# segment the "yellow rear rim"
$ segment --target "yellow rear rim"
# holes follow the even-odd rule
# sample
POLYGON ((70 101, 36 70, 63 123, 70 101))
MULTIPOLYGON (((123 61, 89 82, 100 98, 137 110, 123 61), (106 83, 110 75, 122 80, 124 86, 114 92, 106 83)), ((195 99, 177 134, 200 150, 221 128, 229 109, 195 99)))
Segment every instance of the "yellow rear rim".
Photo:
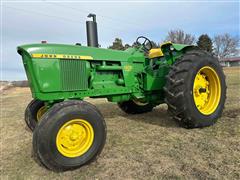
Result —
POLYGON ((85 120, 81 119, 74 119, 67 122, 62 126, 58 132, 56 139, 56 143, 58 151, 63 155, 67 157, 71 157, 72 158, 80 156, 87 152, 93 143, 94 137, 94 133, 93 128, 90 123, 85 120))
POLYGON ((193 86, 193 95, 195 104, 197 108, 201 113, 205 115, 209 115, 213 113, 217 108, 220 101, 221 95, 221 84, 218 75, 214 69, 208 66, 205 66, 199 70, 195 77, 194 83, 193 86))
POLYGON ((47 110, 48 109, 44 106, 42 106, 37 112, 37 121, 39 121, 43 115, 47 110))
POLYGON ((137 105, 140 106, 144 106, 148 104, 148 102, 142 102, 138 100, 133 99, 132 101, 137 105))

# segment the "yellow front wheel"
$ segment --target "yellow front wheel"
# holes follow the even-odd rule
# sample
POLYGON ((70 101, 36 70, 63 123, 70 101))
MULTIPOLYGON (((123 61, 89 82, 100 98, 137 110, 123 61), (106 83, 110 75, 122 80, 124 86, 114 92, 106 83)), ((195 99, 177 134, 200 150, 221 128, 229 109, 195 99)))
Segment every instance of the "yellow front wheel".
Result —
POLYGON ((43 105, 43 106, 38 109, 36 115, 36 120, 39 122, 42 116, 46 113, 47 109, 47 107, 43 105))
POLYGON ((30 102, 25 110, 25 121, 30 130, 33 131, 43 115, 46 113, 47 109, 43 101, 42 101, 35 99, 30 102))
POLYGON ((62 126, 58 132, 56 139, 56 143, 58 151, 63 155, 67 157, 77 157, 82 155, 88 151, 92 144, 94 139, 94 131, 92 126, 87 120, 79 119, 74 119, 67 122, 62 126))
POLYGON ((76 168, 81 166, 89 162, 95 158, 101 151, 105 143, 106 137, 106 126, 103 117, 100 113, 95 106, 83 101, 70 100, 68 101, 60 102, 51 107, 41 119, 38 126, 35 128, 33 136, 33 148, 35 157, 45 166, 52 170, 57 171, 63 171, 76 168))

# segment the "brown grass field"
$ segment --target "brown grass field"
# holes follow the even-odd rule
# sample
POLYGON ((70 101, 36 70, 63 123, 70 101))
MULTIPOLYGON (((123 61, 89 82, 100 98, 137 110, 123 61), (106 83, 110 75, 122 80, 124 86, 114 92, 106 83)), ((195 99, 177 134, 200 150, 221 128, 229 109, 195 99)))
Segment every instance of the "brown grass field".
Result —
POLYGON ((105 117, 108 129, 107 139, 105 147, 98 159, 92 163, 76 170, 59 173, 52 172, 38 165, 31 156, 32 146, 32 134, 26 127, 23 118, 25 108, 31 99, 30 89, 26 88, 11 88, 1 92, 1 118, 0 122, 1 138, 1 150, 0 154, 1 162, 0 173, 1 179, 240 179, 240 68, 224 68, 228 87, 227 94, 227 99, 222 117, 214 126, 201 129, 192 129, 190 130, 179 127, 168 115, 166 109, 166 105, 161 105, 154 109, 152 112, 140 115, 128 115, 124 113, 114 104, 108 102, 104 99, 93 100, 87 99, 97 106, 105 117))

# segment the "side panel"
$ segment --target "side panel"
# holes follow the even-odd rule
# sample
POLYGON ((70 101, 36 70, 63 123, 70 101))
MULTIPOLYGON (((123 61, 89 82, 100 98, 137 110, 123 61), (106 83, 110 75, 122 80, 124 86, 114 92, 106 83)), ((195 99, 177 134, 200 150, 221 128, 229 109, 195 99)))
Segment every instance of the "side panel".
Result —
POLYGON ((154 70, 151 72, 147 72, 144 76, 144 90, 147 91, 151 91, 158 90, 162 89, 165 84, 165 77, 167 73, 168 75, 169 67, 170 66, 164 65, 160 67, 158 68, 160 69, 154 70))
POLYGON ((39 88, 39 92, 46 92, 55 91, 59 91, 61 85, 60 84, 60 75, 59 60, 57 59, 50 59, 52 60, 44 59, 32 59, 32 66, 34 74, 37 84, 39 88))
MULTIPOLYGON (((84 60, 74 60, 66 59, 62 60, 56 59, 32 59, 32 66, 34 74, 31 76, 35 76, 36 82, 39 88, 38 92, 46 93, 48 92, 67 91, 82 90, 86 90, 88 87, 88 79, 90 75, 89 62, 84 60)), ((30 67, 30 62, 29 65, 30 67)))

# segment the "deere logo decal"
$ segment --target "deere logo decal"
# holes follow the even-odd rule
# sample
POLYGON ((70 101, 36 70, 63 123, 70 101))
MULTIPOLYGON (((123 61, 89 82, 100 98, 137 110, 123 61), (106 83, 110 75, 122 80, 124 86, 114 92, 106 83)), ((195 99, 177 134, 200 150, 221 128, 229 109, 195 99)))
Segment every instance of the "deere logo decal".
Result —
POLYGON ((91 60, 94 58, 90 56, 71 55, 61 54, 31 54, 32 58, 41 58, 56 59, 80 59, 87 60, 91 60))

